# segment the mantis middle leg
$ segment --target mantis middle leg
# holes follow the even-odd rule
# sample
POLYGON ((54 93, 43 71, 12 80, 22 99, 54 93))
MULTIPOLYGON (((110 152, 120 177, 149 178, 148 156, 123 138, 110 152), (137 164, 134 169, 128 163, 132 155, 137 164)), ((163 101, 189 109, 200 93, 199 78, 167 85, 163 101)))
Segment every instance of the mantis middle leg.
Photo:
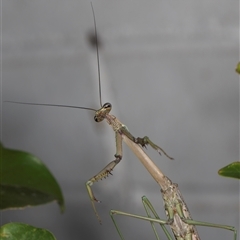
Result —
MULTIPOLYGON (((114 210, 110 210, 110 215, 118 233, 121 239, 124 240, 124 238, 120 231, 119 227, 118 227, 115 218, 114 220, 114 215, 121 215, 136 218, 142 220, 149 221, 151 224, 154 232, 157 239, 160 240, 159 236, 158 235, 154 226, 154 223, 159 223, 162 228, 168 240, 173 240, 172 236, 170 234, 166 228, 165 225, 171 226, 171 219, 164 220, 160 219, 158 215, 149 200, 144 196, 143 195, 142 200, 143 204, 147 213, 147 217, 128 213, 120 211, 114 210), (154 216, 154 219, 151 215, 151 212, 154 216)), ((205 222, 197 221, 190 219, 182 218, 182 220, 186 223, 190 225, 199 226, 203 226, 207 227, 218 228, 227 230, 232 231, 234 235, 232 239, 237 240, 237 230, 232 226, 223 225, 219 224, 205 222)), ((175 239, 180 239, 184 240, 191 239, 195 239, 191 233, 190 233, 183 238, 180 235, 179 237, 175 236, 175 239)))
POLYGON ((148 217, 132 214, 120 211, 114 210, 110 210, 110 215, 117 231, 121 239, 122 240, 124 240, 124 238, 118 226, 114 217, 114 215, 122 215, 139 219, 148 221, 150 222, 156 238, 158 240, 160 240, 160 237, 159 237, 156 229, 154 223, 159 223, 166 236, 168 240, 173 240, 172 236, 171 235, 165 226, 166 225, 168 225, 168 220, 164 220, 160 219, 154 208, 146 196, 143 196, 142 198, 142 202, 148 217), (154 215, 152 218, 152 214, 154 215))

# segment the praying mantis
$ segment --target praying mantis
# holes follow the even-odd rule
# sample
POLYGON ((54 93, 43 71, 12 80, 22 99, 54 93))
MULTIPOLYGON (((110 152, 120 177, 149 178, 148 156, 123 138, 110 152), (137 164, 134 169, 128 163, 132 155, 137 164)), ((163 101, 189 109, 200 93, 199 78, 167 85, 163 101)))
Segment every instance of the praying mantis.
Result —
MULTIPOLYGON (((176 240, 201 240, 197 232, 195 225, 211 226, 218 227, 234 231, 234 239, 236 240, 236 232, 233 227, 226 226, 207 223, 198 222, 191 219, 189 211, 178 189, 177 185, 172 183, 170 179, 163 175, 159 169, 154 165, 152 161, 141 148, 149 145, 160 154, 163 154, 170 159, 172 159, 164 150, 154 143, 147 137, 139 138, 135 138, 129 131, 126 126, 119 121, 116 117, 110 114, 112 107, 110 103, 102 104, 101 91, 100 70, 98 46, 97 47, 97 56, 99 79, 99 90, 100 104, 101 108, 98 110, 92 108, 72 106, 49 104, 27 103, 21 103, 19 104, 65 107, 95 111, 95 115, 94 119, 96 122, 100 122, 104 120, 110 125, 115 133, 116 141, 116 150, 115 159, 105 167, 97 174, 86 182, 86 187, 95 213, 100 223, 101 221, 94 203, 99 202, 94 195, 91 186, 100 179, 107 177, 121 160, 122 158, 122 140, 126 143, 137 156, 138 158, 144 165, 153 177, 159 184, 162 190, 163 197, 165 204, 165 209, 167 214, 168 220, 160 220, 156 214, 154 218, 149 217, 144 217, 113 210, 111 212, 111 217, 115 214, 130 216, 150 221, 151 223, 155 222, 161 224, 161 226, 166 225, 170 225, 176 240)), ((154 210, 148 200, 144 197, 143 202, 154 214, 154 210)), ((95 30, 96 40, 97 38, 96 23, 94 11, 92 6, 94 20, 95 30)), ((172 239, 171 236, 166 234, 168 239, 172 239)), ((121 235, 119 236, 123 239, 121 235)))

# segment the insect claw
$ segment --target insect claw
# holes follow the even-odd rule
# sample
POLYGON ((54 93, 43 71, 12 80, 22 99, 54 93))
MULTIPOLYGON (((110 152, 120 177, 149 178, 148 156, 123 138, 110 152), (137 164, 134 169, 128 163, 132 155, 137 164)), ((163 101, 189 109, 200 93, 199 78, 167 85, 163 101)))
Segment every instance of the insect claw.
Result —
POLYGON ((157 151, 160 155, 162 155, 160 150, 158 148, 157 151))
POLYGON ((102 202, 94 197, 93 200, 98 203, 100 203, 102 202))

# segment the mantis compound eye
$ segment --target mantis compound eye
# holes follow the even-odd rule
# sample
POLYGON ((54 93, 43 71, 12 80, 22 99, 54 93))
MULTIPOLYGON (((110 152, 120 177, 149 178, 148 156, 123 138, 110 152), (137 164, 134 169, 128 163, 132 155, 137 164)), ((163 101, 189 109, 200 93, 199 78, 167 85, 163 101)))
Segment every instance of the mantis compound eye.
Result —
POLYGON ((99 118, 96 116, 94 116, 95 123, 96 122, 100 122, 99 118))
POLYGON ((108 109, 110 109, 110 111, 112 107, 111 103, 105 103, 103 106, 103 108, 108 109))

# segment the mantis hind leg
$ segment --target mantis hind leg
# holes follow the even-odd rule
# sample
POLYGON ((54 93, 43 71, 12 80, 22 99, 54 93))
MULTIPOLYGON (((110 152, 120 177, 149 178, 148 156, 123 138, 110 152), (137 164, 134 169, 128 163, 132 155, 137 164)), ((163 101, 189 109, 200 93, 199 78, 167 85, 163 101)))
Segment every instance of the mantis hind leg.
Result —
POLYGON ((160 239, 154 225, 154 223, 159 223, 164 232, 167 237, 168 240, 173 240, 172 236, 171 235, 165 226, 166 225, 168 225, 168 220, 161 220, 157 214, 155 210, 150 202, 147 198, 148 197, 143 196, 142 198, 142 202, 144 206, 145 210, 147 214, 147 217, 133 214, 128 213, 120 211, 114 210, 110 210, 110 215, 112 220, 119 235, 122 240, 124 240, 124 238, 117 224, 115 218, 114 220, 114 215, 121 215, 135 218, 143 220, 148 221, 150 222, 155 235, 157 240, 161 240, 160 239), (151 213, 153 214, 155 218, 152 218, 151 213))
POLYGON ((186 223, 190 225, 201 226, 216 228, 218 228, 228 230, 233 232, 234 234, 234 240, 237 240, 237 229, 236 231, 235 227, 226 225, 217 224, 205 222, 202 222, 189 219, 182 219, 182 221, 184 221, 186 223))
POLYGON ((149 145, 154 149, 161 155, 162 153, 167 157, 172 160, 175 158, 170 157, 163 149, 151 141, 148 136, 146 136, 142 138, 139 137, 135 138, 128 130, 126 126, 123 126, 120 130, 121 133, 125 135, 131 140, 137 144, 141 145, 143 147, 147 147, 145 146, 149 145))

